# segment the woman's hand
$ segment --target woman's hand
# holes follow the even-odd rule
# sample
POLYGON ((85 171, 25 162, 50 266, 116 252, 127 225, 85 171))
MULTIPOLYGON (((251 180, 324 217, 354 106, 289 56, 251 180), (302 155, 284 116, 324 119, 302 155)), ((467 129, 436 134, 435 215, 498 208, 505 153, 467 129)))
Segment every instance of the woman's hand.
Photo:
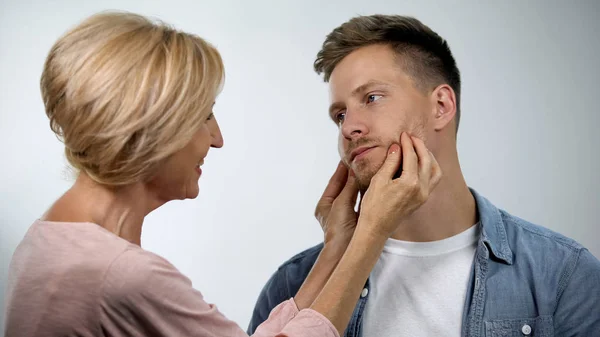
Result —
POLYGON ((358 193, 358 189, 354 175, 341 161, 335 172, 331 178, 322 196, 317 204, 315 211, 315 216, 319 222, 324 232, 324 241, 326 246, 332 242, 346 244, 350 241, 354 232, 357 222, 357 213, 354 208, 356 204, 358 193))
POLYGON ((361 202, 360 215, 357 231, 364 231, 368 234, 387 239, 394 233, 404 218, 408 217, 425 202, 442 177, 441 168, 432 154, 421 140, 404 133, 401 136, 401 148, 396 144, 391 145, 388 151, 388 155, 383 165, 371 181, 370 185, 361 202), (398 170, 402 161, 402 171, 399 178, 393 179, 394 175, 398 170))

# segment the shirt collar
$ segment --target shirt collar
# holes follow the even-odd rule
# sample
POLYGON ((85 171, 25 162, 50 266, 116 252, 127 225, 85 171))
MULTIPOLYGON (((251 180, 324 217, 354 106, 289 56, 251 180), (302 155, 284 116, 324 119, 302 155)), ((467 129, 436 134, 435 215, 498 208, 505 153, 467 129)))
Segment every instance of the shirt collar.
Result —
POLYGON ((491 252, 494 257, 510 265, 513 261, 513 254, 508 243, 507 236, 502 215, 499 209, 473 189, 469 188, 475 200, 481 228, 481 240, 489 247, 491 252))

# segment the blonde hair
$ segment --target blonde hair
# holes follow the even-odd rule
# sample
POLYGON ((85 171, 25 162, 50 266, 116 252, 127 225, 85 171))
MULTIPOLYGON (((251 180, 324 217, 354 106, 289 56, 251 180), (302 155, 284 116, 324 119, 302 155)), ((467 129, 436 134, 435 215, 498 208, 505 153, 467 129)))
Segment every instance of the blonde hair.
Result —
POLYGON ((70 164, 77 170, 86 172, 95 181, 108 185, 124 185, 151 178, 162 161, 186 145, 211 112, 212 105, 222 86, 224 78, 224 66, 218 51, 200 37, 177 30, 161 22, 154 22, 140 15, 123 12, 104 12, 90 17, 68 32, 55 43, 46 60, 41 80, 41 91, 51 128, 65 145, 65 154, 70 164))

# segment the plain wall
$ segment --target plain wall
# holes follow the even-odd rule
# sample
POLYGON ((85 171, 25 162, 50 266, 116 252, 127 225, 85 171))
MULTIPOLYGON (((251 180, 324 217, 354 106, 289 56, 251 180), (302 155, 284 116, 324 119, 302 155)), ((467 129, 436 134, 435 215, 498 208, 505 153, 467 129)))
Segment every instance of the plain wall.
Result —
MULTIPOLYGON (((227 70, 226 86, 215 108, 225 138, 225 148, 209 152, 200 183, 200 196, 195 200, 169 203, 146 218, 142 246, 167 258, 193 281, 194 286, 245 329, 261 287, 280 264, 296 253, 321 241, 322 231, 313 216, 314 206, 337 163, 337 128, 327 117, 328 93, 326 84, 312 70, 312 62, 326 34, 354 15, 380 13, 414 15, 448 40, 462 73, 462 116, 459 137, 459 155, 468 184, 509 212, 574 238, 600 257, 598 214, 600 180, 598 91, 600 39, 600 2, 592 0, 571 2, 541 1, 440 2, 394 1, 187 1, 181 0, 159 1, 124 0, 112 1, 34 1, 0 0, 0 288, 5 288, 10 257, 30 225, 71 185, 61 144, 50 130, 39 91, 39 80, 45 56, 56 39, 66 30, 89 15, 104 9, 121 9, 161 18, 177 27, 204 36, 221 50, 227 70)), ((0 306, 4 307, 4 295, 0 295, 0 306)))

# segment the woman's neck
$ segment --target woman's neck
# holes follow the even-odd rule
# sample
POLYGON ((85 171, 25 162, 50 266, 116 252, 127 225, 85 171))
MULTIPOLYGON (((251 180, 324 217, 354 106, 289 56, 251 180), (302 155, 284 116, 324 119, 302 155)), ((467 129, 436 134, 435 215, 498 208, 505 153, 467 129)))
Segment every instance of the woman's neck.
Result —
POLYGON ((48 210, 43 219, 49 221, 72 222, 88 222, 96 224, 104 228, 118 236, 136 245, 141 245, 141 234, 144 217, 151 211, 159 206, 156 200, 142 183, 119 187, 108 187, 96 182, 84 173, 81 173, 72 187, 48 210))

